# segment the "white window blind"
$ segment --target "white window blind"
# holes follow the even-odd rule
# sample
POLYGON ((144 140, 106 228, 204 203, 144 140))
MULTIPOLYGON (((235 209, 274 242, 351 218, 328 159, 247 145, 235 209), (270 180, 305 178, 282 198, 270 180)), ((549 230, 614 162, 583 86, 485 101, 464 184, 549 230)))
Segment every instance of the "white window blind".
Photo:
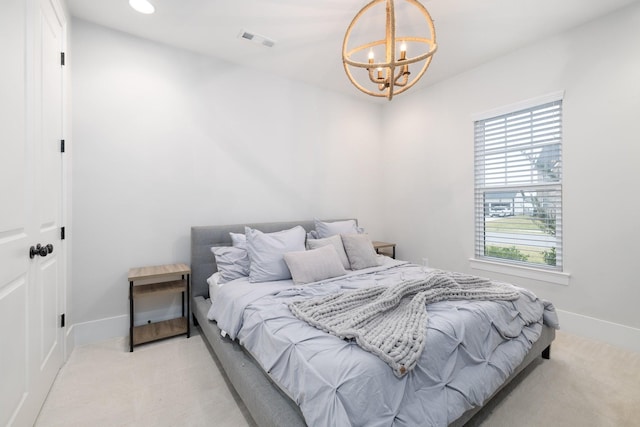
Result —
POLYGON ((476 257, 480 258, 558 270, 562 269, 562 99, 494 117, 475 121, 475 235, 476 257))

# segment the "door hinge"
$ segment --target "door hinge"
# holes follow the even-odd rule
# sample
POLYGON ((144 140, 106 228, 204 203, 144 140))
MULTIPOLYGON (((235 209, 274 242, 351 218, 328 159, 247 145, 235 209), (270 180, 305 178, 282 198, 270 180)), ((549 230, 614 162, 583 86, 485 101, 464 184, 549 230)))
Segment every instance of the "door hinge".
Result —
POLYGON ((61 227, 61 240, 65 240, 65 227, 61 227))
POLYGON ((65 313, 61 314, 60 319, 60 327, 63 328, 65 327, 65 314, 63 314, 65 313))
POLYGON ((65 64, 65 52, 61 52, 61 65, 64 66, 65 64))
POLYGON ((60 150, 62 154, 63 153, 65 152, 65 140, 61 140, 60 150))

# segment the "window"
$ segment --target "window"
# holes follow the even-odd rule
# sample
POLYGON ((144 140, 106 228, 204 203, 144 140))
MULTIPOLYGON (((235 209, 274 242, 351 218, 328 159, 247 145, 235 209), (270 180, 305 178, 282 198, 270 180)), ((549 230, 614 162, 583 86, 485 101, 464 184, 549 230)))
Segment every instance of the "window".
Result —
POLYGON ((562 271, 562 98, 553 101, 475 121, 475 254, 477 259, 489 260, 562 271))

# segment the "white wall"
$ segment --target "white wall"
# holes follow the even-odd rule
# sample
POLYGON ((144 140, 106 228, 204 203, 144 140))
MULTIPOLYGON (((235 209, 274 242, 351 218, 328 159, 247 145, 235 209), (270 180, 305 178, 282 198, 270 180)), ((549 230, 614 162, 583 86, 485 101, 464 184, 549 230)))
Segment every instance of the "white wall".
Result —
POLYGON ((566 329, 640 351, 639 282, 637 278, 640 232, 637 219, 640 203, 638 196, 640 147, 637 137, 640 133, 640 51, 637 46, 640 24, 640 3, 620 12, 517 51, 437 85, 399 97, 384 108, 385 136, 394 143, 384 145, 386 196, 386 235, 398 242, 399 257, 417 261, 426 255, 434 267, 488 275, 489 273, 470 270, 468 259, 474 256, 473 189, 473 124, 471 115, 564 89, 564 218, 565 270, 571 274, 569 286, 565 286, 492 274, 497 278, 520 283, 553 302, 560 310, 561 322, 566 329))
MULTIPOLYGON (((431 266, 486 275, 522 284, 557 305, 564 329, 640 351, 640 318, 636 314, 640 291, 634 278, 640 229, 635 220, 640 203, 637 197, 638 170, 640 121, 635 116, 640 110, 640 54, 635 43, 640 22, 640 6, 636 4, 618 13, 515 52, 423 90, 414 89, 388 103, 367 103, 223 62, 145 41, 81 21, 73 21, 73 135, 74 147, 72 300, 78 343, 128 332, 127 269, 132 266, 188 261, 190 225, 349 216, 357 216, 374 237, 398 243, 398 257, 417 262, 428 256, 431 266), (473 255, 473 114, 564 89, 564 180, 565 268, 572 276, 567 286, 472 270, 468 261, 473 255)), ((166 316, 161 300, 140 307, 150 319, 166 316)))
MULTIPOLYGON (((140 39, 75 19, 71 39, 73 51, 73 226, 70 232, 73 238, 72 299, 77 343, 128 333, 128 291, 127 272, 130 267, 189 261, 189 234, 191 225, 200 225, 355 216, 373 234, 382 229, 377 204, 378 193, 375 179, 382 107, 262 73, 250 69, 140 39)), ((136 323, 171 316, 160 301, 142 302, 136 323)))

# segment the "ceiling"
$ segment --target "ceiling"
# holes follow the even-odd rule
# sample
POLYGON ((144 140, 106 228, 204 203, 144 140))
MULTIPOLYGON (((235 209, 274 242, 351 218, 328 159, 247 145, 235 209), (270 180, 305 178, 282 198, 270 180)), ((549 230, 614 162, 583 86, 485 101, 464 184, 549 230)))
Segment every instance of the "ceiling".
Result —
MULTIPOLYGON (((127 0, 66 0, 72 16, 151 40, 229 61, 331 90, 372 99, 361 93, 348 82, 341 60, 342 43, 346 29, 355 15, 370 0, 150 0, 157 11, 151 15, 143 15, 130 8, 127 0), (273 39, 276 45, 270 48, 238 38, 242 29, 273 39)), ((639 0, 423 0, 423 4, 429 11, 435 23, 438 49, 428 71, 415 87, 424 87, 474 67, 522 46, 539 42, 547 37, 593 20, 639 0)), ((402 15, 412 11, 403 0, 396 0, 396 12, 400 21, 402 15)))

